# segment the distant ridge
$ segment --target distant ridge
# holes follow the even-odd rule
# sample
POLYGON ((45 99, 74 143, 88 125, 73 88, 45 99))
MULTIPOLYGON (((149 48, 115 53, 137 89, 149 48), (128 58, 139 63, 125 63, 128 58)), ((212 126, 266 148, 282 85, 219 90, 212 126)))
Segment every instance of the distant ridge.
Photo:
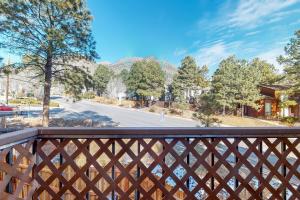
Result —
MULTIPOLYGON (((124 68, 125 69, 129 71, 131 67, 135 62, 143 60, 145 58, 139 57, 128 57, 130 58, 125 58, 121 59, 115 63, 103 62, 98 63, 98 64, 102 64, 107 66, 108 67, 117 74, 121 72, 124 68)), ((163 70, 166 74, 167 84, 171 83, 172 81, 172 79, 175 74, 177 70, 175 66, 170 63, 169 63, 166 61, 162 61, 158 60, 158 61, 161 65, 163 70)), ((91 71, 93 71, 92 69, 91 71)))

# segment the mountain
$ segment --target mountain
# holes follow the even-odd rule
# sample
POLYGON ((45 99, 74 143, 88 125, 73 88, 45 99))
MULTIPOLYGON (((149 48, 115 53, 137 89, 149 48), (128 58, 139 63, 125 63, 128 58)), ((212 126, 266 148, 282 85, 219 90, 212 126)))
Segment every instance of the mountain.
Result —
MULTIPOLYGON (((124 68, 125 69, 129 71, 131 67, 135 62, 143 60, 145 58, 137 57, 133 57, 129 58, 125 58, 120 60, 115 63, 113 63, 103 62, 98 64, 104 64, 117 74, 121 72, 124 68)), ((172 79, 175 74, 177 70, 175 66, 165 61, 159 61, 161 65, 163 70, 166 74, 167 84, 170 84, 172 81, 172 79)))

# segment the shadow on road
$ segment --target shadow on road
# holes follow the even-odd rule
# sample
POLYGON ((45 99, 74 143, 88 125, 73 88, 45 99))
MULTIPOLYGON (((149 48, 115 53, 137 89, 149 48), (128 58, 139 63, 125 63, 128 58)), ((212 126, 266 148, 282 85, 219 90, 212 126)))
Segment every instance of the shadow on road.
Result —
POLYGON ((61 117, 56 119, 61 119, 61 122, 57 121, 54 117, 53 122, 55 124, 50 124, 53 125, 60 126, 64 126, 81 127, 79 126, 88 127, 115 127, 119 125, 119 123, 113 121, 112 118, 108 117, 109 116, 99 115, 98 113, 91 111, 85 111, 81 112, 77 112, 65 113, 66 114, 61 113, 61 117))

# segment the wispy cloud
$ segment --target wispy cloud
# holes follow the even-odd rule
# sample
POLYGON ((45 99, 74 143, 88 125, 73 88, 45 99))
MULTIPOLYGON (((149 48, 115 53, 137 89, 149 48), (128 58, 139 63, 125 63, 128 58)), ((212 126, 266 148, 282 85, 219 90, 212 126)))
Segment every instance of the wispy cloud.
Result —
MULTIPOLYGON (((300 1, 298 0, 240 0, 235 11, 231 14, 228 22, 231 27, 253 28, 257 26, 261 23, 263 18, 267 17, 274 16, 280 11, 300 1)), ((279 19, 278 17, 282 17, 281 16, 277 16, 277 19, 279 19)))
POLYGON ((212 45, 212 46, 199 49, 195 54, 195 56, 196 60, 199 65, 203 65, 214 66, 218 64, 220 60, 221 60, 230 55, 230 52, 228 52, 228 49, 224 43, 219 43, 212 45))
POLYGON ((180 48, 176 49, 174 52, 174 55, 178 57, 178 56, 182 56, 186 54, 187 53, 187 49, 178 49, 180 48))
POLYGON ((262 31, 250 31, 252 32, 248 32, 244 35, 249 36, 256 35, 262 31))

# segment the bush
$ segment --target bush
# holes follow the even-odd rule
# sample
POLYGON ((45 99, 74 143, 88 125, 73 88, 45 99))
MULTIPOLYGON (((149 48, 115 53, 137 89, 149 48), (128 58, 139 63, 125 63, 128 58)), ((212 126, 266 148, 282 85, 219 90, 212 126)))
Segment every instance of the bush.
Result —
POLYGON ((188 110, 189 108, 189 104, 187 103, 174 103, 172 106, 173 108, 178 109, 183 111, 184 110, 188 110))
POLYGON ((298 118, 294 117, 283 117, 281 120, 282 123, 285 124, 290 127, 293 127, 298 120, 298 118))
POLYGON ((82 97, 80 98, 85 99, 94 99, 95 97, 95 93, 93 92, 86 92, 80 96, 82 97))
POLYGON ((135 101, 131 100, 122 100, 120 106, 130 108, 135 107, 135 101))
MULTIPOLYGON (((18 98, 20 99, 15 99, 9 100, 9 104, 18 105, 29 106, 27 105, 34 106, 42 106, 42 101, 39 100, 35 98, 18 98)), ((59 107, 59 103, 58 103, 54 101, 50 101, 50 107, 59 107)))
POLYGON ((95 97, 94 100, 95 101, 99 103, 106 104, 112 104, 117 105, 118 104, 118 100, 114 99, 110 99, 105 97, 95 97))
POLYGON ((18 98, 20 99, 15 99, 9 100, 9 104, 24 105, 42 105, 42 102, 34 98, 18 98))
POLYGON ((59 107, 60 105, 58 102, 50 101, 50 107, 59 107))
POLYGON ((182 115, 184 111, 184 110, 188 110, 190 105, 187 103, 176 103, 172 104, 172 106, 169 110, 169 111, 171 114, 182 115))
POLYGON ((182 113, 184 112, 180 110, 175 108, 170 108, 169 111, 171 114, 180 115, 184 114, 182 113))
POLYGON ((153 106, 151 106, 149 110, 149 112, 156 112, 156 108, 153 106))

